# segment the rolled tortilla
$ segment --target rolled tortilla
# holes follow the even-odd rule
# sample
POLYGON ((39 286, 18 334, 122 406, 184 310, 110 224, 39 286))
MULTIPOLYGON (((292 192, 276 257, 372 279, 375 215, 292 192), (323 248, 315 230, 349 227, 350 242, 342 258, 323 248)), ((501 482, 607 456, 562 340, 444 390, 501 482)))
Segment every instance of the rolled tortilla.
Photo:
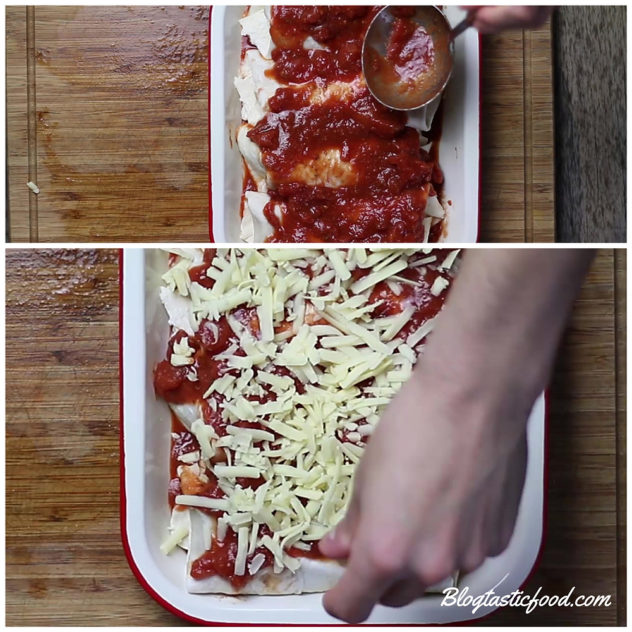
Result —
POLYGON ((195 403, 196 404, 169 404, 170 408, 185 428, 190 432, 192 424, 197 420, 202 418, 201 408, 199 404, 195 403))
POLYGON ((211 576, 198 581, 191 576, 191 565, 208 550, 208 541, 212 543, 216 529, 215 519, 202 512, 192 509, 190 513, 191 524, 190 545, 187 560, 186 590, 190 593, 218 593, 232 595, 285 595, 327 591, 335 585, 344 572, 344 566, 336 560, 317 560, 309 558, 301 558, 301 565, 294 574, 287 568, 280 573, 274 573, 273 568, 267 567, 260 570, 242 587, 236 588, 227 580, 218 576, 211 576))

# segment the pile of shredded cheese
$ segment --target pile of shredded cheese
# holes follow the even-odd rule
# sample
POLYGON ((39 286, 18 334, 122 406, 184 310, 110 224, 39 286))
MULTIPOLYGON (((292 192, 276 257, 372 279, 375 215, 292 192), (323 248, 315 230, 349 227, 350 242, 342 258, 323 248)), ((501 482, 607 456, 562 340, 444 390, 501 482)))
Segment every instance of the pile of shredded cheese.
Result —
MULTIPOLYGON (((210 290, 189 279, 189 269, 202 263, 202 250, 174 249, 175 261, 163 278, 161 297, 169 316, 173 334, 181 329, 192 335, 203 319, 216 320, 225 315, 237 341, 215 358, 225 360, 227 368, 203 395, 213 409, 221 413, 229 434, 221 437, 199 417, 190 426, 201 449, 180 456, 179 476, 193 476, 204 482, 215 476, 226 498, 177 495, 176 504, 220 511, 215 537, 221 542, 230 528, 239 538, 234 575, 255 574, 265 561, 257 547, 266 547, 274 556, 274 572, 298 569, 301 560, 286 553, 291 547, 306 550, 341 521, 350 499, 354 470, 363 453, 365 445, 387 404, 410 376, 417 355, 434 321, 425 322, 404 340, 397 336, 416 309, 404 303, 401 314, 379 318, 370 316, 380 302, 368 302, 376 283, 385 282, 395 295, 401 294, 403 284, 416 284, 399 274, 411 265, 423 270, 438 260, 431 250, 373 249, 360 248, 315 250, 296 249, 219 249, 206 275, 216 281, 210 290), (232 314, 239 307, 256 308, 260 332, 257 337, 232 314), (238 485, 236 478, 265 479, 256 490, 238 485), (303 384, 300 393, 293 378, 273 372, 273 367, 284 367, 303 384), (258 422, 264 429, 237 426, 235 422, 258 422), (354 281, 355 268, 371 270, 354 281), (274 394, 273 400, 261 403, 250 396, 265 397, 274 394), (267 525, 273 535, 261 535, 261 525, 267 525), (210 461, 223 450, 223 462, 210 461)), ((196 381, 192 349, 185 338, 174 344, 169 360, 174 367, 191 366, 186 378, 196 381)), ((440 273, 430 291, 437 296, 447 290, 458 251, 451 251, 438 268, 440 273)), ((187 529, 179 523, 162 549, 167 553, 187 536, 187 529)))

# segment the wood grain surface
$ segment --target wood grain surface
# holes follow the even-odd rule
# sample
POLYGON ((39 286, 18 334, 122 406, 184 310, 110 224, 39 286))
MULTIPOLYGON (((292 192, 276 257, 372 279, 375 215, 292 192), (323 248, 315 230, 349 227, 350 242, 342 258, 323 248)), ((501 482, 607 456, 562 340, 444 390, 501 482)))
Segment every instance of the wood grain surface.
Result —
POLYGON ((538 30, 509 32, 496 36, 483 38, 482 53, 482 166, 483 174, 480 242, 555 242, 555 221, 552 71, 550 26, 546 25, 538 30))
MULTIPOLYGON (((6 319, 7 391, 6 424, 6 625, 178 625, 183 623, 146 595, 128 568, 119 535, 118 258, 117 251, 17 250, 7 251, 6 319)), ((578 593, 613 595, 612 608, 540 609, 529 615, 517 610, 502 610, 483 621, 486 625, 531 624, 565 625, 625 623, 625 251, 600 251, 577 304, 559 355, 550 400, 548 479, 548 518, 542 560, 526 588, 532 595, 541 585, 545 594, 561 594, 574 585, 578 593)))
MULTIPOLYGON (((208 238, 207 137, 207 9, 192 7, 39 7, 7 7, 7 77, 9 196, 9 236, 12 241, 70 242, 103 241, 202 241, 208 238), (31 194, 26 186, 28 179, 38 183, 40 195, 31 194)), ((482 73, 483 105, 481 241, 554 241, 554 191, 551 39, 549 26, 536 31, 484 38, 482 73)))
POLYGON ((16 6, 7 8, 7 85, 9 189, 9 234, 12 241, 73 242, 116 241, 204 241, 208 239, 208 128, 207 124, 208 54, 208 7, 95 7, 16 6), (29 179, 40 187, 39 195, 30 192, 25 185, 29 179))
POLYGON ((554 16, 556 129, 556 183, 558 240, 566 242, 626 242, 626 147, 627 143, 626 124, 626 6, 565 6, 558 8, 554 16))
POLYGON ((541 561, 526 586, 526 591, 533 595, 541 585, 543 594, 565 594, 575 585, 577 594, 611 594, 614 606, 608 608, 537 609, 529 615, 515 609, 504 609, 484 621, 492 625, 620 625, 626 622, 625 539, 626 513, 625 505, 626 465, 625 389, 626 255, 624 250, 607 250, 600 253, 575 307, 573 317, 560 350, 550 391, 550 412, 548 428, 548 516, 541 561))

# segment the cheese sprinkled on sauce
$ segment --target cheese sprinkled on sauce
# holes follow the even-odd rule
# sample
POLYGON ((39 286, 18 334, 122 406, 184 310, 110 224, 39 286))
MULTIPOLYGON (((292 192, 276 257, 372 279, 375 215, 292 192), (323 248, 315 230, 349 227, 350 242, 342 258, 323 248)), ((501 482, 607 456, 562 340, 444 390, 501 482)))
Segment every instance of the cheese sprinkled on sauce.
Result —
MULTIPOLYGON (((215 538, 222 542, 231 529, 237 541, 233 576, 257 574, 271 555, 275 572, 296 571, 300 564, 299 555, 333 528, 345 514, 350 498, 355 468, 381 414, 411 372, 452 279, 458 254, 398 249, 295 249, 218 249, 200 278, 201 252, 170 252, 170 270, 163 275, 162 300, 168 312, 175 305, 187 318, 170 314, 173 341, 168 359, 173 371, 196 371, 197 381, 203 373, 199 366, 200 339, 217 343, 223 330, 227 336, 221 349, 213 354, 214 378, 199 386, 198 403, 212 412, 215 423, 201 416, 189 425, 196 444, 179 456, 182 476, 197 478, 200 489, 211 481, 217 481, 217 498, 200 495, 194 490, 174 496, 176 505, 214 512, 218 518, 215 538)), ((169 552, 188 535, 182 527, 173 531, 162 549, 169 552)))

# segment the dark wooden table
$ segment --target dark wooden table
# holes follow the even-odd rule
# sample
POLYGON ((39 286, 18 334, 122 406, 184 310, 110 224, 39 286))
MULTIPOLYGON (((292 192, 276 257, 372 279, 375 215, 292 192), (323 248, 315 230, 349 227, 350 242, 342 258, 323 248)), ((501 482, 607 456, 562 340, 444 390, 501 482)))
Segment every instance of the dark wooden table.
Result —
MULTIPOLYGON (((118 251, 36 250, 9 250, 7 255, 6 314, 7 403, 6 417, 6 625, 178 625, 183 622, 166 611, 144 592, 127 566, 119 533, 118 285, 118 251)), ((526 590, 533 593, 540 585, 547 594, 563 594, 575 585, 578 593, 613 595, 613 608, 540 609, 528 616, 518 610, 504 610, 483 621, 489 625, 546 625, 620 624, 625 622, 625 251, 602 251, 598 257, 577 304, 559 356, 550 397, 548 519, 543 557, 526 590)))
POLYGON ((626 242, 626 236, 626 42, 627 7, 623 6, 564 6, 557 9, 553 20, 555 73, 555 98, 557 230, 558 242, 626 242))

